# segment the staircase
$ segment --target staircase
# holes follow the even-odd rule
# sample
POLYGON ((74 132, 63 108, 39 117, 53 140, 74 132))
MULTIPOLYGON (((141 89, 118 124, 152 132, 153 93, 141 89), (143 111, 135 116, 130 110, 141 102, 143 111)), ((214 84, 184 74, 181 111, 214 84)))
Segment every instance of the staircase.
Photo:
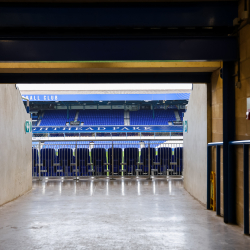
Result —
POLYGON ((78 120, 79 112, 80 111, 77 111, 75 116, 74 121, 77 121, 78 120))
POLYGON ((38 117, 37 126, 40 126, 40 124, 44 115, 44 112, 42 112, 42 114, 38 117))
POLYGON ((180 113, 176 110, 173 112, 175 113, 176 121, 181 121, 179 114, 180 113))
POLYGON ((125 126, 129 126, 130 124, 130 115, 129 111, 124 111, 124 124, 125 126))

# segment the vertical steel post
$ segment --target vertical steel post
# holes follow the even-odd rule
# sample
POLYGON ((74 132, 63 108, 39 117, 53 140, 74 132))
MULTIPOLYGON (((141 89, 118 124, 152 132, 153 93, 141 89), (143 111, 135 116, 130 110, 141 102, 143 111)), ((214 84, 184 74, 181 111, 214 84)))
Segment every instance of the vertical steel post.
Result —
MULTIPOLYGON (((111 180, 114 180, 114 149, 113 140, 112 142, 112 176, 111 180)), ((119 171, 119 170, 118 169, 118 171, 119 171)))
POLYGON ((40 176, 41 164, 41 149, 40 151, 41 147, 41 143, 39 140, 39 180, 41 180, 40 176))
POLYGON ((150 142, 148 142, 148 176, 150 179, 150 142))
POLYGON ((235 140, 235 87, 234 76, 235 66, 233 61, 223 62, 223 75, 222 73, 223 81, 223 175, 224 209, 224 222, 229 223, 236 224, 236 193, 235 166, 234 161, 235 159, 234 154, 234 150, 229 146, 229 142, 235 140))
POLYGON ((220 213, 220 147, 218 144, 216 147, 216 213, 219 217, 220 213))
POLYGON ((210 180, 211 164, 211 147, 207 146, 207 209, 210 209, 210 180))
POLYGON ((249 234, 249 145, 245 144, 243 146, 243 170, 244 188, 244 234, 249 234))
MULTIPOLYGON (((78 179, 78 175, 77 162, 78 162, 77 159, 77 143, 76 141, 75 152, 75 173, 76 179, 75 177, 76 181, 78 179)), ((79 172, 80 174, 80 170, 79 168, 79 172)))

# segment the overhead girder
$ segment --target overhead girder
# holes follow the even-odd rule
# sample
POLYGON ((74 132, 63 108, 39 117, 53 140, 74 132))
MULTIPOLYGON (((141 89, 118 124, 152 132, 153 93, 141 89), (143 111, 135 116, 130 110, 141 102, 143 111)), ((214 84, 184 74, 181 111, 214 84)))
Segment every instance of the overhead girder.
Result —
POLYGON ((122 83, 207 83, 211 81, 211 73, 206 73, 4 73, 0 74, 0 83, 107 83, 111 84, 122 83))
POLYGON ((128 3, 62 3, 0 3, 0 28, 68 28, 66 29, 75 28, 153 28, 176 27, 232 27, 234 18, 238 17, 238 3, 233 1, 215 2, 188 2, 184 3, 174 2, 128 3))
POLYGON ((145 38, 109 38, 69 39, 58 39, 49 40, 51 39, 15 40, 0 40, 0 61, 69 61, 138 61, 145 60, 149 61, 174 60, 209 60, 214 61, 218 60, 229 61, 237 60, 237 38, 233 37, 207 38, 153 38, 147 37, 145 38))

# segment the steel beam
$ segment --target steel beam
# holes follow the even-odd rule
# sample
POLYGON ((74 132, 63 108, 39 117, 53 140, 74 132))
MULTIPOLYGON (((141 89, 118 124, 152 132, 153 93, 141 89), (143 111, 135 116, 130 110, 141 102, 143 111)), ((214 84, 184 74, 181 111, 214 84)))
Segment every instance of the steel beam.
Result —
POLYGON ((40 73, 4 73, 0 74, 0 83, 108 83, 112 84, 121 83, 206 83, 210 82, 211 78, 211 73, 97 73, 99 74, 91 73, 40 73))
POLYGON ((235 160, 233 147, 229 145, 229 141, 235 141, 235 93, 234 70, 234 62, 224 62, 223 65, 223 119, 223 181, 224 203, 224 223, 236 223, 236 188, 235 171, 235 167, 234 160, 235 160))
POLYGON ((150 37, 136 38, 131 38, 127 37, 123 38, 107 38, 102 38, 75 39, 54 40, 44 39, 36 40, 0 40, 0 61, 4 62, 9 61, 15 62, 36 61, 118 61, 147 61, 186 60, 231 61, 237 60, 237 39, 233 37, 207 38, 182 38, 178 37, 172 38, 154 38, 150 37))
POLYGON ((154 61, 135 61, 127 62, 106 61, 104 62, 0 62, 0 73, 170 73, 207 72, 213 72, 218 69, 220 69, 222 65, 220 61, 187 61, 183 61, 179 62, 173 61, 162 62, 154 61))
POLYGON ((136 28, 176 27, 226 27, 233 26, 233 19, 238 17, 238 3, 230 1, 228 2, 221 2, 174 3, 96 3, 7 3, 0 3, 0 28, 10 28, 14 27, 27 28, 80 28, 127 28, 129 27, 136 28))

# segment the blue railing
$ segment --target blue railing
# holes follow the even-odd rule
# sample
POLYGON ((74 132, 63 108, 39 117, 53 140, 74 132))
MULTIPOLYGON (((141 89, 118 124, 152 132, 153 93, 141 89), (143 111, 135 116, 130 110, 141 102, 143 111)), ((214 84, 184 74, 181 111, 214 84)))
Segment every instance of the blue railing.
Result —
MULTIPOLYGON (((235 145, 243 145, 243 178, 244 182, 243 186, 244 198, 244 234, 249 234, 249 150, 250 140, 246 140, 244 141, 230 141, 228 151, 229 149, 229 153, 232 152, 232 147, 235 145)), ((212 143, 208 143, 207 150, 207 209, 210 209, 210 182, 211 162, 211 147, 216 146, 216 214, 220 216, 220 147, 223 146, 223 142, 216 142, 212 143)), ((231 162, 228 164, 232 164, 231 162)))

